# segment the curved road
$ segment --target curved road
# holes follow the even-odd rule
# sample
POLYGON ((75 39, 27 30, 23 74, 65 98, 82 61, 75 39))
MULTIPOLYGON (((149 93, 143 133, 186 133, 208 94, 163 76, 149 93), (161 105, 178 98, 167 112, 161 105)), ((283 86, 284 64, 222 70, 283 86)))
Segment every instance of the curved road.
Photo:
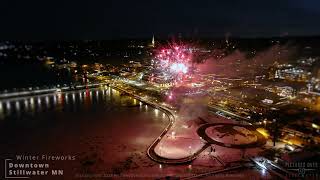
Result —
POLYGON ((124 92, 140 101, 153 107, 165 113, 169 120, 169 123, 162 132, 153 142, 148 148, 147 151, 147 155, 153 160, 159 163, 168 164, 180 164, 187 163, 192 161, 204 150, 210 146, 207 142, 204 146, 195 153, 190 156, 184 158, 176 159, 171 159, 165 158, 160 156, 155 153, 155 148, 159 143, 161 140, 167 133, 173 125, 174 121, 175 123, 175 118, 172 112, 167 108, 161 106, 155 103, 148 101, 121 88, 119 87, 113 86, 111 87, 120 91, 124 92))
POLYGON ((231 148, 238 148, 240 149, 245 148, 249 148, 261 146, 265 144, 266 142, 266 140, 263 135, 256 131, 256 130, 253 126, 249 125, 238 124, 222 123, 212 123, 208 124, 205 124, 201 126, 197 129, 197 134, 210 144, 216 144, 220 146, 231 148), (227 125, 243 127, 250 130, 251 131, 257 136, 257 141, 247 144, 230 144, 224 143, 217 141, 214 140, 205 133, 206 129, 213 126, 217 126, 218 125, 227 125))
POLYGON ((205 124, 199 127, 197 131, 198 135, 204 140, 208 143, 203 145, 203 147, 196 152, 190 156, 184 158, 176 159, 170 159, 159 156, 155 151, 156 146, 157 146, 162 139, 168 132, 173 125, 174 121, 175 123, 175 118, 173 114, 170 109, 167 108, 157 104, 144 99, 123 89, 119 87, 113 86, 112 88, 116 89, 120 91, 124 92, 133 97, 144 103, 149 105, 165 113, 169 120, 169 123, 162 132, 153 142, 148 148, 147 151, 147 155, 153 160, 159 163, 168 164, 180 164, 187 163, 192 161, 203 151, 208 148, 211 144, 215 144, 226 147, 233 148, 247 148, 260 146, 266 143, 266 141, 264 137, 258 132, 257 132, 255 128, 249 125, 237 124, 230 124, 232 125, 241 126, 253 131, 257 137, 258 139, 256 142, 248 144, 239 145, 231 144, 227 144, 216 141, 215 141, 208 136, 205 132, 206 129, 211 126, 220 125, 231 125, 227 123, 225 123, 205 124))
POLYGON ((198 155, 203 151, 211 145, 207 143, 200 149, 195 153, 190 156, 184 158, 176 159, 171 159, 165 158, 160 156, 155 153, 155 149, 156 147, 164 136, 165 136, 172 126, 175 120, 174 117, 170 111, 165 109, 166 108, 159 107, 155 107, 161 110, 166 114, 169 119, 169 123, 170 122, 167 127, 163 130, 159 137, 150 145, 147 151, 148 156, 153 160, 159 162, 159 163, 170 164, 181 164, 190 162, 197 158, 198 155))
MULTIPOLYGON (((167 133, 173 125, 174 121, 175 123, 175 118, 173 114, 170 109, 167 108, 157 104, 144 99, 126 90, 119 87, 113 85, 112 88, 124 92, 129 95, 140 101, 153 107, 165 113, 169 120, 169 123, 159 136, 158 136, 148 148, 147 151, 147 155, 153 160, 160 163, 169 164, 181 164, 190 162, 194 160, 198 155, 212 144, 216 144, 227 147, 235 148, 239 148, 238 145, 227 146, 223 143, 214 141, 209 137, 206 135, 205 130, 208 127, 212 126, 212 124, 205 124, 198 129, 197 132, 200 137, 201 137, 208 142, 207 143, 203 145, 203 147, 196 152, 190 156, 184 158, 176 159, 171 159, 165 158, 160 156, 155 153, 155 148, 161 140, 167 133)), ((96 84, 92 84, 92 86, 97 85, 101 85, 101 84, 105 85, 109 83, 98 83, 96 84)), ((47 93, 51 93, 51 91, 56 91, 56 89, 50 89, 50 92, 44 92, 47 93)), ((22 93, 18 95, 28 95, 30 94, 25 94, 22 93)), ((245 144, 245 148, 250 146, 250 143, 249 146, 245 144)), ((84 88, 80 86, 76 88, 84 88)), ((6 95, 9 96, 6 98, 10 98, 11 96, 6 95)), ((241 126, 239 125, 237 124, 237 126, 241 126)), ((67 89, 62 89, 65 90, 67 89)))

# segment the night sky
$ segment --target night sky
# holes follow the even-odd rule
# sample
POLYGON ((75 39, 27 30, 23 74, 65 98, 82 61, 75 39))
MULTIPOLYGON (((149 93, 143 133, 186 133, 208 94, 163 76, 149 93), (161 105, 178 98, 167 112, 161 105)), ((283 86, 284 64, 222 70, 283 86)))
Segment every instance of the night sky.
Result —
POLYGON ((250 37, 260 37, 290 35, 320 35, 320 0, 222 0, 218 1, 212 0, 137 0, 122 0, 110 1, 106 0, 96 2, 88 0, 84 2, 79 0, 51 1, 43 0, 38 2, 27 0, 18 2, 10 0, 1 1, 0 10, 0 39, 7 39, 106 39, 129 38, 146 38, 150 37, 154 34, 159 37, 177 36, 179 34, 184 37, 216 37, 223 36, 228 33, 233 36, 250 37))

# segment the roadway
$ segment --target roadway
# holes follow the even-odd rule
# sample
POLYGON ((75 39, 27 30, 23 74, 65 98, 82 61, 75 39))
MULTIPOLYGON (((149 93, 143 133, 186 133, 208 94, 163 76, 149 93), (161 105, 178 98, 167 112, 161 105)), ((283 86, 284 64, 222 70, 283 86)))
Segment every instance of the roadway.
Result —
POLYGON ((168 164, 182 164, 190 162, 197 158, 199 154, 210 146, 210 144, 206 143, 203 147, 196 152, 190 156, 184 158, 176 159, 170 159, 159 156, 155 151, 156 146, 161 142, 162 138, 167 134, 173 125, 175 121, 175 117, 173 112, 169 109, 157 103, 151 102, 150 101, 146 99, 136 95, 122 88, 115 86, 111 87, 120 91, 124 92, 140 101, 153 107, 165 113, 169 121, 169 123, 164 129, 158 137, 154 140, 152 144, 148 147, 147 152, 148 157, 155 161, 159 163, 168 164))
POLYGON ((256 164, 259 167, 266 170, 272 174, 277 176, 282 179, 290 179, 290 177, 299 177, 294 173, 290 172, 278 166, 271 161, 263 157, 256 157, 254 158, 250 158, 250 160, 256 164))
POLYGON ((205 124, 201 126, 197 129, 197 134, 204 140, 208 143, 210 144, 214 144, 225 147, 232 148, 244 149, 245 148, 252 148, 261 146, 265 144, 266 142, 266 138, 265 140, 264 136, 257 132, 255 128, 253 126, 249 125, 238 124, 222 123, 212 123, 208 124, 205 124), (220 142, 214 140, 210 137, 208 136, 206 132, 205 132, 207 128, 214 126, 220 126, 218 125, 231 126, 236 126, 243 127, 249 130, 253 133, 254 133, 257 138, 258 139, 254 142, 247 144, 232 144, 220 142))
POLYGON ((249 122, 250 120, 250 119, 240 116, 234 113, 221 108, 222 107, 220 107, 213 105, 208 105, 209 110, 220 111, 232 116, 233 118, 237 118, 241 120, 245 120, 243 121, 249 122))

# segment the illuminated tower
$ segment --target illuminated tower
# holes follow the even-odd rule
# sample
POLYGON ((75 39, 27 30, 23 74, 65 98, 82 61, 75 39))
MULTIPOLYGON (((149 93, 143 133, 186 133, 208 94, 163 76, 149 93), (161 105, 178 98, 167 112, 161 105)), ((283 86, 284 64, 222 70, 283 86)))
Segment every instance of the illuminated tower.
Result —
POLYGON ((154 36, 153 34, 151 45, 151 47, 155 47, 155 41, 154 36))
POLYGON ((225 42, 227 47, 229 47, 230 43, 229 45, 229 41, 230 33, 229 32, 225 34, 225 42))

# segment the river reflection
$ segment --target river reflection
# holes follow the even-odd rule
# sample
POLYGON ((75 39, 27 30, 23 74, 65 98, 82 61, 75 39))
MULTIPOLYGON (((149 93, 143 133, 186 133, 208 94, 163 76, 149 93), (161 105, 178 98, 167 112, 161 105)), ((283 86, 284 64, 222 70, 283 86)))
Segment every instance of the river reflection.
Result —
MULTIPOLYGON (((147 112, 149 107, 141 102, 129 96, 125 95, 120 92, 110 88, 103 88, 89 89, 74 91, 41 95, 15 98, 7 99, 0 100, 0 120, 4 120, 13 117, 18 118, 27 114, 30 115, 36 115, 40 113, 51 112, 68 112, 87 111, 91 111, 92 109, 115 108, 124 108, 137 107, 141 111, 147 112)), ((154 110, 155 116, 158 118, 159 114, 158 110, 154 110)))
POLYGON ((4 158, 13 159, 18 154, 37 155, 41 154, 58 155, 76 155, 76 161, 65 161, 53 162, 59 164, 51 164, 55 167, 63 168, 70 176, 64 179, 74 179, 74 175, 81 172, 87 168, 86 161, 94 162, 96 163, 92 166, 96 173, 113 173, 114 169, 123 165, 128 159, 132 159, 136 164, 131 170, 145 170, 145 168, 156 164, 147 156, 146 151, 149 146, 161 133, 168 123, 167 117, 164 113, 129 96, 116 90, 109 88, 98 88, 94 89, 88 89, 20 98, 14 98, 0 101, 0 153, 4 158))
POLYGON ((145 152, 147 148, 162 131, 168 122, 167 117, 159 110, 147 105, 132 97, 111 88, 98 88, 94 89, 88 89, 19 98, 13 98, 0 101, 0 154, 7 158, 14 158, 16 154, 26 153, 33 154, 68 154, 77 155, 76 161, 72 162, 61 162, 68 172, 73 172, 76 167, 81 168, 83 162, 94 153, 96 158, 103 160, 105 163, 98 166, 108 169, 112 172, 112 166, 118 166, 122 162, 129 158, 135 157, 139 159, 140 167, 144 167, 144 163, 153 163, 147 156, 145 152))

